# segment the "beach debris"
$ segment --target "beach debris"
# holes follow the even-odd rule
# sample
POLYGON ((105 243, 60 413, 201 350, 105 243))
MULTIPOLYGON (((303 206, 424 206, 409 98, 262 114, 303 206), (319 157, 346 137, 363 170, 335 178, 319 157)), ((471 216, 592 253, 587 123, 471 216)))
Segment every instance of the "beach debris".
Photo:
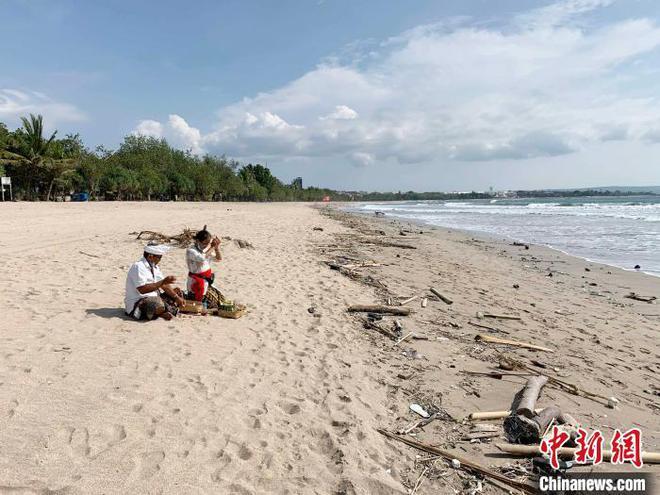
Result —
MULTIPOLYGON (((496 443, 495 445, 500 451, 517 456, 533 457, 542 455, 540 445, 530 445, 508 444, 496 443)), ((660 464, 660 452, 641 452, 641 456, 643 464, 660 464)), ((562 447, 557 450, 558 457, 573 459, 579 448, 567 447, 562 447)), ((611 461, 613 453, 611 450, 602 450, 602 461, 611 461)))
POLYGON ((80 250, 79 253, 86 256, 94 258, 100 258, 102 257, 94 254, 88 253, 84 251, 80 250))
POLYGON ((353 305, 348 307, 348 312, 358 312, 375 313, 395 315, 406 316, 411 313, 411 308, 405 308, 382 305, 353 305))
POLYGON ((242 249, 254 249, 254 248, 253 244, 245 240, 241 239, 234 239, 234 242, 242 249))
POLYGON ((366 244, 371 244, 380 246, 385 247, 393 247, 397 248, 414 250, 418 247, 410 245, 386 241, 376 240, 365 239, 361 241, 366 244))
POLYGON ((519 242, 514 242, 513 241, 512 246, 523 247, 527 250, 531 247, 527 244, 519 242))
POLYGON ((497 319, 516 320, 521 320, 520 316, 511 315, 493 314, 492 313, 477 312, 476 317, 480 319, 489 318, 497 319))
POLYGON ((395 346, 399 344, 408 338, 414 335, 413 332, 411 332, 409 333, 395 342, 395 346))
POLYGON ((551 406, 544 409, 537 414, 530 418, 522 415, 515 414, 506 418, 504 422, 504 430, 510 442, 527 444, 537 442, 541 439, 549 425, 561 416, 561 410, 555 406, 551 406))
POLYGON ((642 267, 638 264, 634 266, 635 271, 636 270, 640 270, 641 268, 642 267))
POLYGON ((307 309, 308 313, 313 314, 316 312, 316 308, 313 306, 312 306, 307 309))
POLYGON ((438 297, 438 298, 444 302, 449 305, 453 304, 453 301, 448 298, 442 294, 436 289, 432 287, 429 289, 431 293, 438 297))
MULTIPOLYGON (((473 412, 468 415, 467 419, 471 421, 486 420, 492 420, 501 419, 505 418, 509 416, 513 413, 511 410, 503 410, 501 411, 493 411, 473 412)), ((536 409, 535 412, 538 413, 543 409, 536 409)))
POLYGON ((422 359, 425 357, 416 350, 411 348, 408 348, 403 350, 401 354, 407 358, 410 359, 422 359))
POLYGON ((620 401, 615 397, 612 396, 607 399, 607 407, 611 409, 615 409, 617 405, 618 405, 620 401))
POLYGON ((316 226, 315 228, 314 226, 312 230, 315 231, 323 231, 325 230, 321 227, 316 226))
POLYGON ((421 301, 421 306, 422 308, 426 308, 428 303, 428 298, 424 297, 421 301))
POLYGON ((417 299, 419 297, 415 295, 399 303, 400 306, 403 306, 417 299))
POLYGON ((420 405, 415 403, 411 404, 410 403, 409 409, 424 418, 429 418, 430 414, 420 405))
POLYGON ((496 332, 507 334, 509 334, 509 332, 504 330, 502 330, 475 322, 471 321, 468 321, 468 324, 472 325, 476 327, 488 330, 489 332, 498 333, 496 332))
POLYGON ((524 348, 546 352, 554 353, 555 351, 551 349, 533 344, 522 342, 504 339, 499 338, 481 334, 478 334, 475 338, 476 341, 484 342, 488 343, 508 345, 517 347, 524 348))
POLYGON ((634 292, 630 292, 629 294, 624 296, 626 298, 648 303, 651 303, 657 299, 657 297, 653 296, 644 296, 637 294, 634 292))
POLYGON ((513 288, 515 289, 519 289, 520 288, 519 284, 515 283, 517 284, 513 284, 513 288))
MULTIPOLYGON (((192 229, 186 228, 179 234, 173 235, 166 235, 156 231, 144 230, 138 233, 136 239, 141 240, 156 241, 160 243, 174 243, 181 247, 187 247, 192 243, 195 233, 192 229)), ((130 234, 136 234, 134 232, 130 234)))
POLYGON ((399 338, 398 334, 384 328, 373 321, 368 319, 363 319, 363 327, 367 329, 371 329, 375 330, 391 339, 395 341, 399 338))
POLYGON ((380 217, 385 216, 385 213, 381 211, 376 211, 374 212, 375 216, 379 217, 380 215, 380 217))
POLYGON ((487 478, 491 478, 514 488, 521 490, 526 493, 532 494, 536 493, 535 487, 529 483, 511 479, 502 474, 467 458, 442 449, 413 440, 408 437, 397 435, 382 429, 376 429, 379 433, 391 439, 399 441, 419 450, 442 457, 451 463, 454 459, 460 463, 460 468, 466 470, 472 471, 482 475, 487 478))
POLYGON ((535 351, 551 352, 555 352, 554 350, 549 348, 538 345, 533 344, 529 344, 526 342, 519 342, 515 340, 502 339, 488 335, 479 334, 473 339, 480 342, 486 342, 492 344, 499 344, 508 345, 516 347, 521 347, 525 349, 531 349, 535 351))
POLYGON ((525 386, 517 395, 520 397, 517 401, 517 407, 515 407, 516 414, 531 418, 534 416, 534 410, 536 402, 540 394, 542 389, 548 381, 547 377, 540 375, 529 378, 525 386))
POLYGON ((461 465, 460 461, 458 459, 454 458, 450 460, 452 461, 451 462, 452 468, 456 469, 460 469, 461 465))

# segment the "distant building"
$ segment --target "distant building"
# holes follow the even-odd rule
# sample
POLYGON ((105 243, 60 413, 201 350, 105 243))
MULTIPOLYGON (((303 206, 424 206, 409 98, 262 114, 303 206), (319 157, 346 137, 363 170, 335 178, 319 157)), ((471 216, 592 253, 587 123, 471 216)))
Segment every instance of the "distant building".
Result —
POLYGON ((292 185, 294 189, 298 189, 302 190, 303 188, 303 182, 302 177, 297 177, 292 181, 292 185))

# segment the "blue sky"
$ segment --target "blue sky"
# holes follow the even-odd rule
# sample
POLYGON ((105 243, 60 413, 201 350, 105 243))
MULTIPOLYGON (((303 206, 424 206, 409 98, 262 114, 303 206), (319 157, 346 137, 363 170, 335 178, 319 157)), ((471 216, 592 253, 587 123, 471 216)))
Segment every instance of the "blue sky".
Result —
POLYGON ((2 59, 0 66, 0 120, 15 128, 25 112, 39 112, 62 133, 79 131, 88 145, 117 146, 124 135, 132 132, 165 137, 176 146, 268 164, 284 181, 301 174, 307 183, 345 189, 422 190, 558 187, 619 184, 660 185, 660 3, 651 0, 473 1, 363 1, 325 0, 295 1, 107 2, 0 0, 2 59))

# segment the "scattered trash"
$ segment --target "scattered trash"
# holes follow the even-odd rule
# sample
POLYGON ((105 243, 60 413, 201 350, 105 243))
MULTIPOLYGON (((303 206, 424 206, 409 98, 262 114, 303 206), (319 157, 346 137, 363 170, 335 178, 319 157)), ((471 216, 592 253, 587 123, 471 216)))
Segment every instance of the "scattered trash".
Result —
POLYGON ((410 410, 418 414, 424 418, 428 418, 430 415, 421 405, 414 403, 409 406, 410 410))
POLYGON ((455 469, 460 469, 461 465, 460 461, 458 459, 454 458, 451 461, 452 467, 455 469))
POLYGON ((624 296, 626 298, 635 300, 643 302, 651 303, 657 299, 655 296, 644 296, 637 294, 634 292, 630 292, 629 294, 624 296))
POLYGON ((321 227, 313 227, 313 231, 323 231, 325 230, 321 227))

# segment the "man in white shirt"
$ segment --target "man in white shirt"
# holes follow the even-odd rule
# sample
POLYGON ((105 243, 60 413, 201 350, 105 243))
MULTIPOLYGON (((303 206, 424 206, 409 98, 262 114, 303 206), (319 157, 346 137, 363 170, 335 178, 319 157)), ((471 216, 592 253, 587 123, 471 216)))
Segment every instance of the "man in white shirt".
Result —
POLYGON ((152 320, 161 317, 169 321, 178 311, 176 306, 181 306, 185 303, 181 290, 172 285, 177 279, 173 276, 164 277, 158 265, 164 254, 169 250, 168 246, 149 244, 144 249, 143 257, 132 265, 127 273, 125 299, 125 313, 136 319, 152 320))

